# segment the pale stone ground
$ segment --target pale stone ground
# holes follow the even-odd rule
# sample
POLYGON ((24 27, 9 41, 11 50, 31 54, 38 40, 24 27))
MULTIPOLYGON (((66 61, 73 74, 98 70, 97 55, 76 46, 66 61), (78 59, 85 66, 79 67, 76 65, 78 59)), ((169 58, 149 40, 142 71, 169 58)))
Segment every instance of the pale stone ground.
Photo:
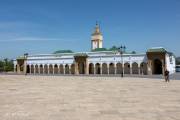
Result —
POLYGON ((0 120, 180 120, 180 81, 176 80, 171 81, 170 83, 166 83, 161 80, 152 79, 146 78, 123 78, 123 79, 116 77, 93 77, 63 76, 40 76, 6 75, 0 75, 0 120))

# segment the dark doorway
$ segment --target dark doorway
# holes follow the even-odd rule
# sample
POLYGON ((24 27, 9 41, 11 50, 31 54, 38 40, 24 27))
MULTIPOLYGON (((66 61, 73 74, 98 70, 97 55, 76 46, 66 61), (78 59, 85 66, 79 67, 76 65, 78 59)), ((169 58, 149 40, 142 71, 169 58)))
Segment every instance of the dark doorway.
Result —
POLYGON ((100 74, 100 64, 98 62, 95 67, 96 67, 96 74, 100 74))
POLYGON ((16 71, 17 73, 17 64, 15 69, 16 71))
POLYGON ((154 74, 162 74, 162 63, 159 59, 155 59, 154 62, 154 74))
POLYGON ((80 62, 78 67, 79 69, 79 74, 85 74, 84 63, 81 62, 81 64, 80 62))
POLYGON ((94 74, 94 67, 93 63, 90 63, 89 66, 89 74, 94 74))
POLYGON ((27 69, 26 73, 30 73, 30 67, 31 66, 27 65, 27 69))

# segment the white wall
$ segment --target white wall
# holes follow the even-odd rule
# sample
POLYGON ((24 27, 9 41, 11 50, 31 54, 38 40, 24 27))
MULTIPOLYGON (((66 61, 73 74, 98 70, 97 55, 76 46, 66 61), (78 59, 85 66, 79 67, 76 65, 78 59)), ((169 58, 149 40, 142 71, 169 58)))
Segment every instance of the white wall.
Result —
POLYGON ((88 58, 88 62, 91 63, 95 64, 96 63, 109 63, 107 64, 112 63, 129 63, 131 64, 135 62, 139 64, 143 62, 147 62, 147 58, 145 54, 139 55, 123 55, 123 57, 121 60, 121 56, 116 54, 112 55, 106 55, 92 56, 88 58))
MULTIPOLYGON (((73 55, 64 55, 59 56, 53 55, 39 55, 41 56, 35 55, 36 56, 31 55, 33 56, 29 56, 27 60, 27 64, 31 65, 49 64, 73 64, 74 60, 74 59, 73 55)), ((106 64, 113 63, 122 63, 121 56, 119 54, 115 53, 100 53, 96 52, 94 53, 86 53, 89 55, 88 60, 89 63, 108 63, 106 64)), ((139 64, 143 62, 147 62, 147 59, 146 54, 138 54, 140 55, 134 54, 124 54, 123 57, 123 63, 129 63, 131 64, 135 62, 139 64)), ((14 62, 15 66, 17 63, 15 60, 14 62)))
POLYGON ((166 61, 166 65, 168 66, 166 66, 168 71, 170 72, 170 74, 176 73, 175 72, 175 57, 173 56, 168 55, 170 54, 166 54, 166 59, 165 57, 166 61), (170 60, 171 58, 171 62, 170 60))

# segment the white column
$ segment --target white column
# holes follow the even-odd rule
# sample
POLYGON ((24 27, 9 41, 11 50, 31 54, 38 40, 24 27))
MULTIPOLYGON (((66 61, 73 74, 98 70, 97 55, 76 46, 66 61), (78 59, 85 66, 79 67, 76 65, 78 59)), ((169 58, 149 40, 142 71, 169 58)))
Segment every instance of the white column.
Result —
POLYGON ((55 70, 53 69, 55 68, 53 63, 52 65, 53 73, 53 75, 55 70))
POLYGON ((122 70, 124 76, 124 63, 122 63, 122 70))
POLYGON ((38 65, 38 72, 40 75, 40 65, 38 65))
POLYGON ((36 71, 35 64, 34 66, 33 64, 34 71, 33 71, 35 75, 36 71))
POLYGON ((49 64, 47 64, 48 73, 49 75, 49 64))
POLYGON ((109 76, 109 62, 107 65, 107 72, 109 76))
POLYGON ((130 62, 130 74, 132 74, 132 64, 130 62))
POLYGON ((65 65, 63 65, 63 74, 65 74, 65 65))
POLYGON ((114 70, 115 76, 117 73, 117 67, 115 62, 114 64, 114 68, 115 72, 114 70))
POLYGON ((100 73, 102 76, 102 63, 100 63, 100 73))
POLYGON ((94 74, 96 74, 96 64, 94 64, 94 74))
POLYGON ((69 74, 71 74, 71 65, 69 65, 69 74))
POLYGON ((44 66, 46 65, 42 64, 43 73, 41 74, 45 74, 45 70, 44 66))
POLYGON ((140 63, 138 63, 138 74, 140 75, 141 74, 140 67, 140 63))
POLYGON ((58 68, 57 66, 58 70, 58 74, 60 74, 60 66, 61 65, 57 64, 58 68))
POLYGON ((14 72, 16 72, 16 65, 14 65, 14 72))
POLYGON ((31 69, 31 65, 29 65, 30 73, 31 75, 32 70, 31 69))

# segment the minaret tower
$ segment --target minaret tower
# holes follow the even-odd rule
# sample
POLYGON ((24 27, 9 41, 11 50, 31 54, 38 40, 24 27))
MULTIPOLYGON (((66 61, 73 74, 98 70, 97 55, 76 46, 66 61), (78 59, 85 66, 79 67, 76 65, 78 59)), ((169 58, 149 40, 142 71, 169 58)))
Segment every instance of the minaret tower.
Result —
POLYGON ((97 48, 102 48, 102 44, 103 38, 102 33, 100 31, 99 25, 96 23, 95 31, 94 32, 91 36, 91 49, 93 50, 97 48))

